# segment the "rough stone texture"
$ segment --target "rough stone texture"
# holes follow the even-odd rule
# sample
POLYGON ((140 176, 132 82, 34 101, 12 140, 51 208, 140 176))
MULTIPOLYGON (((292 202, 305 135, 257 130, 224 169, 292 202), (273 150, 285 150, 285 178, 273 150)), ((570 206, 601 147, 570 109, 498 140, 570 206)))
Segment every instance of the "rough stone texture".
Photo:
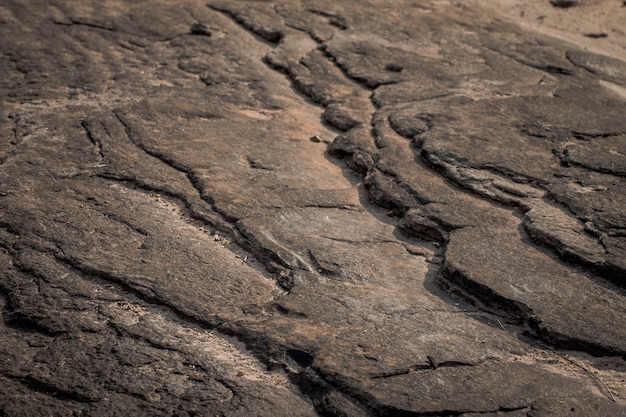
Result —
MULTIPOLYGON (((321 1, 158 1, 50 2, 6 0, 0 7, 0 270, 0 415, 135 415, 506 416, 626 416, 626 65, 623 54, 579 48, 576 37, 558 36, 559 23, 539 32, 535 24, 518 24, 499 13, 515 17, 522 5, 504 0, 486 7, 479 2, 321 1)), ((586 3, 563 9, 544 1, 548 16, 579 12, 586 3)), ((529 14, 541 9, 530 1, 529 14)))

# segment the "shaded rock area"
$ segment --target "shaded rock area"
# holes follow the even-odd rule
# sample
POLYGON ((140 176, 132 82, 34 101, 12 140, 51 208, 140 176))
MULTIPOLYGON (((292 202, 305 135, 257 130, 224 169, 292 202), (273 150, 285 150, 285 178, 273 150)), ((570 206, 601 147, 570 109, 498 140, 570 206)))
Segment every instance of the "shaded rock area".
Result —
MULTIPOLYGON (((0 11, 0 415, 108 416, 121 415, 214 416, 626 416, 626 65, 620 54, 603 55, 516 23, 477 2, 317 1, 65 1, 5 0, 0 11)), ((575 13, 583 4, 554 7, 546 0, 550 13, 575 13)))

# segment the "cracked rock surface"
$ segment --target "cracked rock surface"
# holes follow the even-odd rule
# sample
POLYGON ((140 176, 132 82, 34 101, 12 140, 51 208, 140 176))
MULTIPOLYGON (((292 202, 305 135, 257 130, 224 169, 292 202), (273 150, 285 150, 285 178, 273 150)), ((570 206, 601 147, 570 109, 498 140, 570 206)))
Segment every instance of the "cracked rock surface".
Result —
MULTIPOLYGON (((626 71, 624 34, 600 28, 611 36, 564 35, 563 14, 602 9, 595 1, 558 9, 546 0, 546 28, 522 20, 522 2, 444 2, 292 0, 284 1, 69 1, 5 0, 0 11, 0 416, 103 416, 126 415, 207 416, 626 416, 626 71)), ((534 0, 526 8, 533 16, 543 10, 534 0)))

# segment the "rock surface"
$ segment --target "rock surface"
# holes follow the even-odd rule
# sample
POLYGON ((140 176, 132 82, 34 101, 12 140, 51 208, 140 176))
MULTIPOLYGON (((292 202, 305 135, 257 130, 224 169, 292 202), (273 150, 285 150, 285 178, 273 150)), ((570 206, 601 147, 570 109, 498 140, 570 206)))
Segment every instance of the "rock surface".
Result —
MULTIPOLYGON (((594 49, 563 35, 563 25, 548 19, 549 31, 516 21, 522 2, 467 3, 378 1, 153 1, 53 2, 7 0, 0 5, 0 319, 0 415, 91 415, 506 416, 626 416, 626 64, 623 53, 601 48, 621 44, 614 32, 594 49)), ((585 2, 563 10, 543 2, 548 17, 580 12, 585 2)), ((529 1, 529 15, 543 9, 529 1)))

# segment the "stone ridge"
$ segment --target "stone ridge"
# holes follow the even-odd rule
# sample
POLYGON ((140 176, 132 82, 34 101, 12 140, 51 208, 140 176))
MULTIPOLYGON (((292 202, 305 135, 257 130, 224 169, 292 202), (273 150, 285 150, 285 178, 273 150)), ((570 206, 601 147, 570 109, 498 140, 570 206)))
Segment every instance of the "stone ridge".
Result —
POLYGON ((10 0, 0 6, 0 324, 0 415, 114 415, 509 416, 517 417, 626 415, 626 178, 625 63, 616 58, 598 55, 496 18, 489 10, 439 2, 293 0, 284 2, 185 1, 48 3, 10 0))

